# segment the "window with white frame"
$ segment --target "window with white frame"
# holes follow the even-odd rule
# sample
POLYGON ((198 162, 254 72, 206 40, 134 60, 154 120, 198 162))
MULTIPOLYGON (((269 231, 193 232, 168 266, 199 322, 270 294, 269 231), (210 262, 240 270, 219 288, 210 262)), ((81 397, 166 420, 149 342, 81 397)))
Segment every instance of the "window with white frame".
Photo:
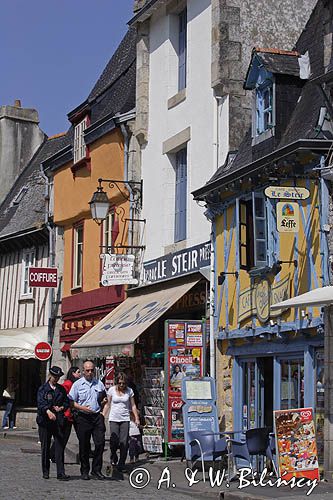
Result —
POLYGON ((75 126, 74 131, 74 164, 86 157, 87 153, 87 148, 85 144, 84 137, 84 132, 88 125, 88 117, 85 117, 80 123, 75 126))
POLYGON ((82 282, 83 260, 83 224, 79 224, 73 228, 73 288, 77 288, 82 287, 82 282))
POLYGON ((29 267, 33 267, 35 262, 35 250, 33 249, 28 249, 30 250, 25 250, 23 251, 22 262, 22 271, 21 292, 21 296, 31 296, 32 294, 32 288, 29 287, 29 267))
POLYGON ((107 252, 111 250, 112 251, 116 236, 115 231, 115 215, 113 210, 111 211, 110 211, 106 218, 103 222, 103 251, 107 252))
POLYGON ((187 63, 186 65, 187 55, 187 9, 185 8, 178 16, 179 29, 178 36, 178 91, 186 88, 186 69, 187 63))
POLYGON ((248 270, 255 267, 259 268, 267 266, 267 225, 265 199, 262 193, 253 192, 250 199, 241 200, 239 210, 240 216, 239 227, 240 257, 240 268, 248 270))
POLYGON ((185 148, 176 153, 176 157, 175 172, 176 176, 175 189, 175 242, 181 241, 186 239, 186 230, 187 208, 187 148, 185 148))

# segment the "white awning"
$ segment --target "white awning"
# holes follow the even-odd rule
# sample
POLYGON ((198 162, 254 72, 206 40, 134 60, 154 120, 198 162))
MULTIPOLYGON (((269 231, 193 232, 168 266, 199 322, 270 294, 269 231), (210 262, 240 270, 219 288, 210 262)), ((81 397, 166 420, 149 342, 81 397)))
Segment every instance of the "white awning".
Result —
POLYGON ((35 358, 35 346, 40 342, 48 340, 48 326, 42 326, 40 327, 12 329, 8 329, 0 330, 0 358, 25 359, 35 358))
POLYGON ((196 278, 184 284, 180 285, 169 286, 165 283, 160 283, 163 288, 153 289, 149 286, 138 295, 129 297, 100 321, 78 340, 72 345, 71 350, 72 357, 76 357, 83 358, 88 357, 99 358, 116 355, 122 355, 133 356, 135 340, 157 320, 175 303, 197 283, 200 279, 196 278))
POLYGON ((319 307, 327 305, 333 304, 333 286, 325 286, 327 287, 319 288, 315 289, 300 295, 270 306, 273 311, 275 309, 305 307, 312 306, 319 307))

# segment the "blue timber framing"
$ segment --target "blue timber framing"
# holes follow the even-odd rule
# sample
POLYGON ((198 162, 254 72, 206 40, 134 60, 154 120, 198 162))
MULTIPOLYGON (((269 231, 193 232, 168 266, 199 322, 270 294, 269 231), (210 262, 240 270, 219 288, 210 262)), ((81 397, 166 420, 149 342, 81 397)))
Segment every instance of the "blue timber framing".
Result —
POLYGON ((322 286, 326 286, 329 285, 329 253, 328 240, 326 232, 324 229, 325 224, 328 228, 329 220, 329 191, 327 182, 321 177, 320 184, 320 244, 321 250, 320 250, 322 261, 321 271, 322 273, 321 280, 322 278, 322 286))

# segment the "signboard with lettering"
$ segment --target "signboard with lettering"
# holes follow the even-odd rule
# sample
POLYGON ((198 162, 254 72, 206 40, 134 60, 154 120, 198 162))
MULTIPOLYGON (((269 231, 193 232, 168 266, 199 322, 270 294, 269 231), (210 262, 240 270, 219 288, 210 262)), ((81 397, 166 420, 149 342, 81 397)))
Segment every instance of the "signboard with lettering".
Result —
POLYGON ((29 287, 48 287, 53 288, 57 287, 58 279, 57 268, 49 268, 29 267, 28 271, 28 275, 29 287))
POLYGON ((262 280, 253 287, 245 289, 239 293, 238 310, 238 322, 242 321, 249 317, 256 315, 261 322, 266 322, 271 317, 275 317, 281 315, 283 311, 281 310, 277 310, 271 311, 270 306, 289 298, 290 278, 288 274, 283 280, 276 282, 271 285, 267 279, 262 280))
MULTIPOLYGON (((184 428, 185 450, 185 455, 187 460, 191 460, 191 447, 189 444, 191 440, 191 432, 212 432, 218 434, 219 430, 216 404, 216 392, 215 381, 210 377, 202 377, 195 379, 191 379, 187 377, 182 380, 182 397, 185 402, 182 408, 184 428)), ((205 460, 212 460, 212 456, 206 455, 205 460)))
POLYGON ((103 286, 107 286, 129 284, 137 284, 138 280, 133 277, 134 269, 134 255, 130 255, 114 254, 105 253, 100 255, 100 258, 103 259, 103 268, 102 272, 101 283, 103 286))
POLYGON ((276 206, 277 220, 277 231, 280 232, 295 233, 299 231, 299 207, 298 203, 290 202, 278 202, 276 206))
POLYGON ((206 267, 210 265, 210 241, 202 244, 195 246, 173 253, 171 253, 157 259, 146 262, 143 264, 144 270, 144 282, 156 282, 176 277, 197 271, 201 268, 206 267))
POLYGON ((165 406, 165 413, 168 417, 165 422, 165 428, 166 441, 170 444, 178 444, 184 442, 184 433, 182 407, 183 403, 181 394, 182 380, 186 377, 196 378, 203 376, 204 362, 204 329, 202 321, 192 321, 188 320, 184 321, 169 320, 165 322, 165 360, 166 380, 165 387, 166 391, 165 406))
POLYGON ((274 421, 279 472, 280 476, 287 481, 294 477, 303 477, 311 479, 319 479, 319 468, 315 430, 314 417, 312 408, 302 408, 300 409, 293 409, 274 411, 274 421))
POLYGON ((268 198, 275 199, 301 200, 309 198, 310 194, 309 190, 305 188, 295 186, 294 188, 289 186, 285 187, 281 186, 270 186, 265 189, 265 194, 268 198))

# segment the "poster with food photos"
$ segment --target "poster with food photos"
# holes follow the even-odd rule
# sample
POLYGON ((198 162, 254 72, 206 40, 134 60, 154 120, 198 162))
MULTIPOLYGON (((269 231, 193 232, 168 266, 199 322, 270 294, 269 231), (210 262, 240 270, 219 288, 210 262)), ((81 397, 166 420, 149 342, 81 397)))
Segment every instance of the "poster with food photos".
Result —
POLYGON ((274 411, 274 420, 278 466, 280 475, 283 479, 288 480, 294 477, 302 477, 310 479, 319 479, 319 469, 315 428, 313 408, 302 408, 300 409, 293 409, 274 411))

